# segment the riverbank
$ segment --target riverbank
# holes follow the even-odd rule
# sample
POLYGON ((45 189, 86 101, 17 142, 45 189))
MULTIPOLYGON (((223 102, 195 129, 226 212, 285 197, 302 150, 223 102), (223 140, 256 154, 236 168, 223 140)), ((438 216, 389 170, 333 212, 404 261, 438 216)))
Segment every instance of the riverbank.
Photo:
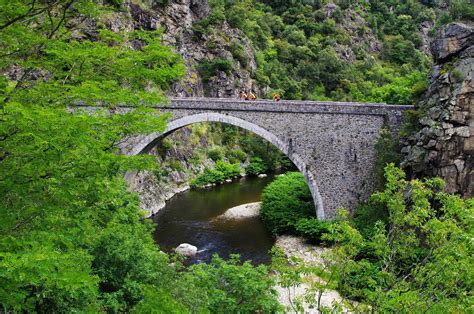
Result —
MULTIPOLYGON (((302 275, 300 284, 289 287, 283 287, 279 285, 275 287, 278 293, 278 299, 280 303, 286 307, 288 312, 298 312, 296 304, 301 304, 305 313, 319 313, 316 308, 319 301, 320 307, 332 307, 333 303, 341 303, 343 299, 338 292, 332 289, 324 288, 315 291, 314 286, 324 287, 330 284, 326 282, 321 278, 314 275, 302 275), (309 303, 305 296, 309 292, 312 295, 309 303)), ((279 248, 287 258, 290 265, 295 265, 294 258, 296 258, 298 266, 325 268, 325 255, 329 254, 332 249, 310 244, 302 237, 290 235, 281 235, 276 238, 275 246, 279 248)), ((244 219, 250 217, 255 217, 259 215, 261 202, 254 202, 241 205, 228 209, 225 213, 217 217, 217 219, 244 219)))
MULTIPOLYGON (((330 284, 321 278, 311 274, 301 275, 301 284, 288 287, 283 287, 280 285, 276 286, 279 302, 286 307, 288 312, 298 312, 296 304, 300 304, 303 308, 305 313, 320 313, 317 309, 318 301, 321 308, 325 307, 331 308, 334 303, 342 303, 343 299, 337 291, 329 288, 323 288, 330 284)), ((325 255, 329 253, 331 249, 309 244, 304 238, 290 235, 277 236, 275 246, 282 250, 287 258, 289 264, 294 264, 294 257, 296 257, 298 266, 324 268, 325 266, 325 255)))

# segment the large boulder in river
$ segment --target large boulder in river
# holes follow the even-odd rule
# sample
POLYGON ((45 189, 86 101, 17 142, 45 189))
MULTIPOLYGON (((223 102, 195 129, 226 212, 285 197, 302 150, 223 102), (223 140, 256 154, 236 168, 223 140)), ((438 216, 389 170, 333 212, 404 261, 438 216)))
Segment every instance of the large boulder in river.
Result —
POLYGON ((217 219, 241 219, 257 217, 259 215, 260 211, 261 202, 255 202, 253 203, 249 203, 237 206, 229 209, 223 214, 217 217, 217 219))
POLYGON ((175 250, 175 252, 184 256, 189 257, 194 257, 197 253, 197 247, 187 243, 182 243, 184 244, 180 244, 175 250))

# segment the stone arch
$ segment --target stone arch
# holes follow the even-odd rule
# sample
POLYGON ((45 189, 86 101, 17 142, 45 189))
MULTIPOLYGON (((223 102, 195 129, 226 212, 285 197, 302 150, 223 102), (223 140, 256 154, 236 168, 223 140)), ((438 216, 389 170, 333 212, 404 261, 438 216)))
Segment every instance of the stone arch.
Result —
POLYGON ((291 152, 289 147, 281 140, 276 136, 265 129, 250 122, 228 115, 217 113, 208 112, 206 113, 200 113, 187 116, 173 120, 168 122, 166 130, 160 133, 153 133, 143 137, 132 149, 128 154, 134 155, 146 152, 156 141, 178 129, 191 124, 203 122, 214 122, 230 124, 250 131, 260 136, 275 146, 293 162, 301 173, 304 175, 313 198, 316 210, 317 219, 325 220, 326 216, 324 210, 323 202, 315 179, 313 175, 309 170, 305 162, 298 154, 291 152))

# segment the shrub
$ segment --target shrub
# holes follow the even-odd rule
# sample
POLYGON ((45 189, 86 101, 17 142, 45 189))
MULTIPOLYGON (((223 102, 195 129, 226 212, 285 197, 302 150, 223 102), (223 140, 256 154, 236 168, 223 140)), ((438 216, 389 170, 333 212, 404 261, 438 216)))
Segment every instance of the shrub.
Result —
POLYGON ((355 228, 363 235, 367 237, 371 235, 374 227, 377 221, 382 221, 386 226, 388 223, 388 209, 384 206, 377 206, 374 204, 367 204, 360 204, 356 209, 353 217, 352 222, 355 228))
POLYGON ((203 173, 190 182, 190 186, 194 188, 201 188, 208 184, 216 184, 223 183, 226 179, 230 179, 238 177, 241 175, 241 170, 239 164, 230 164, 223 161, 217 161, 215 169, 206 168, 203 173))
POLYGON ((400 164, 401 156, 399 152, 401 149, 401 145, 398 139, 392 135, 391 131, 386 129, 382 129, 379 137, 376 142, 375 147, 377 154, 377 158, 375 163, 375 167, 376 183, 379 188, 383 188, 385 182, 384 177, 384 169, 387 164, 391 163, 400 164))
POLYGON ((264 162, 260 157, 252 157, 249 164, 246 169, 246 173, 249 175, 257 175, 265 172, 268 170, 267 167, 264 162))
POLYGON ((226 153, 226 156, 231 163, 243 162, 246 160, 247 156, 247 154, 243 151, 240 149, 232 149, 226 153))
POLYGON ((173 160, 169 161, 169 166, 172 170, 177 171, 183 171, 183 166, 180 160, 173 160))
POLYGON ((242 66, 242 67, 247 68, 248 64, 248 57, 246 53, 242 44, 233 42, 231 45, 231 51, 234 58, 239 61, 242 66))
POLYGON ((309 240, 316 243, 327 242, 321 239, 322 235, 329 232, 331 227, 332 223, 331 221, 324 221, 313 218, 304 218, 299 220, 298 220, 295 226, 297 233, 309 240))
POLYGON ((253 267, 249 261, 241 263, 238 255, 232 255, 228 262, 214 255, 210 264, 201 263, 194 265, 190 268, 190 272, 193 276, 195 286, 207 292, 208 300, 208 308, 211 313, 269 313, 278 312, 282 310, 276 298, 277 294, 274 288, 275 284, 275 280, 274 276, 268 276, 269 270, 267 266, 261 265, 253 267))
POLYGON ((206 168, 203 173, 194 179, 190 182, 190 186, 194 188, 200 188, 206 185, 207 184, 215 184, 220 183, 224 181, 224 175, 222 172, 212 169, 206 168))
POLYGON ((338 284, 338 290, 347 297, 357 300, 372 300, 376 289, 381 286, 384 278, 383 274, 377 265, 365 260, 362 260, 357 262, 351 261, 347 265, 345 271, 345 276, 342 277, 338 284))
POLYGON ((217 161, 215 170, 223 173, 225 179, 236 178, 240 176, 241 172, 240 165, 236 163, 237 164, 230 164, 226 162, 222 161, 217 161))
POLYGON ((216 162, 223 159, 224 157, 224 151, 222 147, 216 147, 208 151, 208 155, 212 160, 216 162))
POLYGON ((312 196, 303 175, 298 172, 290 172, 283 176, 280 176, 265 188, 262 195, 261 217, 264 223, 271 232, 275 234, 288 233, 293 233, 296 231, 295 226, 300 219, 305 218, 310 218, 315 216, 315 210, 312 196))
POLYGON ((204 82, 207 82, 220 71, 229 74, 232 69, 232 61, 230 60, 219 58, 217 58, 210 62, 206 60, 205 60, 198 64, 197 69, 201 77, 204 82))

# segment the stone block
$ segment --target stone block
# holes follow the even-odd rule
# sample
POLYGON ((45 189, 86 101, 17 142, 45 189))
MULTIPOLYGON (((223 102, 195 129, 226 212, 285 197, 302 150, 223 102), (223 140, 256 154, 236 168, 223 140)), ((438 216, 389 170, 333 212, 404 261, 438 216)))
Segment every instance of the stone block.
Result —
POLYGON ((469 127, 467 126, 464 126, 460 127, 454 128, 454 133, 459 136, 462 137, 469 137, 470 135, 469 127))

